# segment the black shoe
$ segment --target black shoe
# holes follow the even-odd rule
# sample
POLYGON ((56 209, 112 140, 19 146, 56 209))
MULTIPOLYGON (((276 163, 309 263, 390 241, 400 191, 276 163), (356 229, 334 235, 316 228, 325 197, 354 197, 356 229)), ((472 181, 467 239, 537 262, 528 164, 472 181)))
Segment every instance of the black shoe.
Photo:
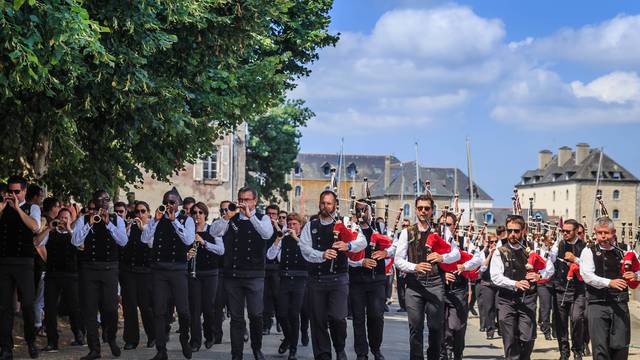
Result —
POLYGON ((560 359, 558 360, 569 360, 569 355, 567 354, 561 354, 560 359))
POLYGON ((39 351, 37 347, 36 346, 35 342, 34 342, 27 344, 28 350, 28 351, 30 358, 34 359, 39 357, 39 351))
POLYGON ((153 339, 149 340, 148 339, 146 347, 148 348, 152 348, 155 347, 155 340, 153 339))
POLYGON ((185 358, 190 359, 192 358, 192 349, 188 339, 188 337, 182 337, 181 335, 180 342, 181 346, 183 355, 185 358))
POLYGON ((280 324, 277 321, 276 324, 276 331, 277 333, 281 333, 282 331, 280 324))
POLYGON ((93 350, 91 350, 87 355, 79 359, 82 360, 91 360, 101 358, 101 354, 93 350))
POLYGON ((209 349, 214 345, 214 341, 212 340, 206 340, 204 345, 205 345, 206 350, 207 349, 209 349))
POLYGON ((246 328, 245 327, 244 334, 243 338, 245 343, 247 343, 249 340, 249 334, 246 328))
POLYGON ((348 360, 346 352, 344 350, 340 350, 342 351, 336 352, 336 360, 348 360))
POLYGON ((261 350, 254 350, 253 352, 255 360, 265 360, 265 358, 261 350))
POLYGON ((158 350, 158 351, 155 356, 151 359, 149 360, 168 360, 168 356, 166 350, 158 350))
POLYGON ((137 348, 137 344, 130 343, 126 343, 123 348, 125 350, 132 350, 137 348))
POLYGON ((192 353, 197 352, 200 350, 201 346, 201 344, 191 343, 193 344, 190 344, 192 352, 192 353))
POLYGON ((72 346, 81 346, 85 345, 85 338, 84 334, 80 333, 75 335, 75 340, 74 340, 69 344, 72 346))
POLYGON ((576 360, 582 360, 583 358, 582 351, 574 351, 573 354, 573 359, 576 360))
POLYGON ((384 312, 389 312, 390 310, 389 306, 386 304, 384 306, 384 312))
POLYGON ((401 313, 406 313, 406 309, 405 308, 401 308, 396 311, 396 312, 401 313))
MULTIPOLYGON (((215 344, 221 344, 222 342, 222 336, 218 337, 215 337, 214 341, 212 342, 215 344)), ((246 343, 246 340, 245 341, 246 343)))
POLYGON ((59 350, 58 347, 58 345, 52 344, 48 344, 48 345, 44 347, 41 351, 44 352, 54 352, 59 350))
POLYGON ((551 335, 551 333, 546 333, 544 334, 545 340, 550 341, 554 340, 553 339, 551 335))
POLYGON ((385 359, 381 352, 379 351, 377 351, 373 353, 374 356, 374 360, 385 360, 385 359))
POLYGON ((487 340, 491 340, 494 339, 494 332, 493 330, 489 330, 488 332, 487 330, 486 338, 487 340))
POLYGON ((482 327, 478 330, 481 332, 486 332, 486 328, 482 327))
POLYGON ((114 357, 118 357, 121 355, 121 351, 115 340, 112 341, 108 343, 112 354, 114 357))
POLYGON ((470 313, 475 316, 478 316, 478 314, 474 308, 472 306, 469 310, 470 313))
POLYGON ((307 331, 306 331, 301 334, 301 343, 304 347, 308 346, 309 342, 309 336, 307 331))
POLYGON ((282 340, 281 344, 279 346, 278 350, 278 354, 283 354, 288 350, 289 346, 286 340, 282 340))
POLYGON ((288 359, 286 360, 297 360, 296 354, 297 350, 296 348, 292 348, 289 350, 288 359))
POLYGON ((356 360, 368 360, 368 359, 367 355, 358 355, 356 358, 356 360))

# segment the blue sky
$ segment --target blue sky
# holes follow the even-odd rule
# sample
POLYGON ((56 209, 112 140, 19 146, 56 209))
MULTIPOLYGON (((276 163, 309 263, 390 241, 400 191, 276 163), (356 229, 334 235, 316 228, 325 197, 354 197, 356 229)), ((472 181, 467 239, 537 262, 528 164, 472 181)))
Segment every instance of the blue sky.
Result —
POLYGON ((305 99, 316 116, 303 131, 302 152, 339 152, 340 136, 345 138, 345 153, 392 154, 403 160, 414 160, 414 141, 419 143, 421 164, 429 166, 456 166, 466 171, 465 137, 471 138, 474 178, 492 196, 498 206, 509 206, 512 187, 524 171, 536 167, 538 150, 549 149, 555 153, 559 147, 583 142, 599 147, 633 173, 640 177, 640 12, 640 2, 616 1, 463 1, 457 2, 401 0, 335 0, 331 30, 343 34, 337 47, 322 50, 310 77, 302 80, 291 96, 305 99))

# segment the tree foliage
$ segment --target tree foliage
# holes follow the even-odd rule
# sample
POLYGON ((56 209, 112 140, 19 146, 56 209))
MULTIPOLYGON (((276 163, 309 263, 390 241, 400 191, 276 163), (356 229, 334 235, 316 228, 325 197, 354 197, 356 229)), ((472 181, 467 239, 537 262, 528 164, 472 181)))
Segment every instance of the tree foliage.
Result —
POLYGON ((247 119, 258 119, 270 109, 280 105, 286 91, 294 87, 295 79, 309 74, 308 64, 318 58, 318 49, 335 44, 337 37, 328 33, 332 0, 162 0, 100 2, 93 0, 16 0, 0 2, 0 119, 6 132, 0 141, 0 160, 4 164, 0 176, 18 172, 44 183, 61 195, 83 196, 98 186, 111 190, 142 180, 141 168, 163 180, 210 151, 212 141, 247 119))

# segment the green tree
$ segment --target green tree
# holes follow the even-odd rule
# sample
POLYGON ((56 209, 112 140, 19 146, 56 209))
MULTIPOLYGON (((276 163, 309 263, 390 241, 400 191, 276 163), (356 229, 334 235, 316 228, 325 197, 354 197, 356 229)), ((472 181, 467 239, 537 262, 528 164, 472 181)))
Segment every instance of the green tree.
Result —
POLYGON ((307 121, 314 116, 313 112, 305 107, 303 100, 295 100, 273 109, 266 114, 258 117, 248 122, 249 133, 247 140, 247 182, 258 190, 261 195, 268 201, 275 201, 277 195, 287 200, 287 192, 291 190, 291 186, 286 181, 286 175, 293 169, 295 160, 299 151, 299 140, 302 136, 299 128, 305 126, 307 121))
POLYGON ((0 119, 7 131, 0 142, 0 159, 4 165, 0 176, 21 172, 63 195, 85 196, 93 189, 101 187, 111 190, 142 180, 142 168, 162 181, 211 150, 212 141, 247 119, 254 119, 281 104, 285 92, 294 87, 296 79, 309 74, 308 64, 318 58, 318 49, 335 44, 337 37, 328 33, 330 0, 224 0, 120 1, 99 2, 94 0, 16 0, 0 2, 0 119))

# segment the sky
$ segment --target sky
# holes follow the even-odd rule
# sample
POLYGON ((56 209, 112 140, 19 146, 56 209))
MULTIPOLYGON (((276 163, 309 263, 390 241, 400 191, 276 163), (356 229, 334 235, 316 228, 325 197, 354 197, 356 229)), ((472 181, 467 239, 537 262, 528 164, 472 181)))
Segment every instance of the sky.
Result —
POLYGON ((301 152, 339 152, 342 137, 345 153, 392 154, 404 161, 415 160, 415 142, 419 143, 419 161, 423 166, 458 167, 467 173, 466 138, 470 140, 473 178, 478 184, 493 197, 497 206, 510 206, 512 189, 526 170, 536 168, 538 152, 546 148, 556 153, 559 147, 587 143, 592 147, 603 147, 606 154, 640 178, 640 2, 620 1, 520 1, 494 0, 450 2, 422 0, 335 0, 330 31, 341 35, 336 47, 322 49, 309 77, 300 80, 290 97, 303 99, 316 115, 302 131, 301 152))

